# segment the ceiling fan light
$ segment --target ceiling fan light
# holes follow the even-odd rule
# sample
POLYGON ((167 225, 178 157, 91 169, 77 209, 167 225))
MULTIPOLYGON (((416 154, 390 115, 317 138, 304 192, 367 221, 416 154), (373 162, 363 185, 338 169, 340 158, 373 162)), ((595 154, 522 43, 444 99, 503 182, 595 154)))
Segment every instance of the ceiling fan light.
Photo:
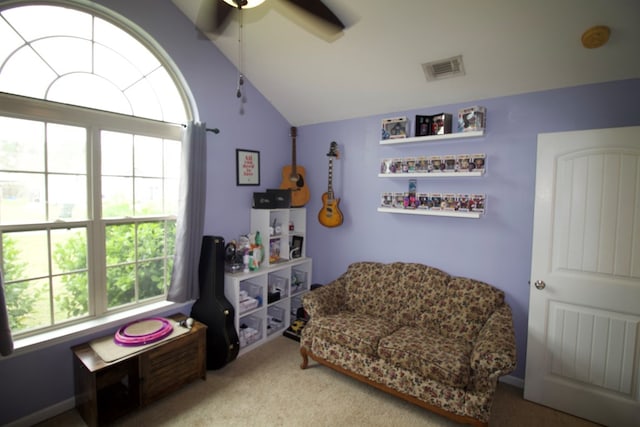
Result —
POLYGON ((244 9, 247 9, 256 7, 263 3, 264 3, 265 0, 224 0, 224 2, 236 8, 242 7, 240 8, 244 9))

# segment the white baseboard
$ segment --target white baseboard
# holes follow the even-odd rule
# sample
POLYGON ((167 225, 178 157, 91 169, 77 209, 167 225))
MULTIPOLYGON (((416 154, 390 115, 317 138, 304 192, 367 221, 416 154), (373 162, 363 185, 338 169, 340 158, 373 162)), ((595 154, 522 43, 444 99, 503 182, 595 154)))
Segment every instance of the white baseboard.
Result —
POLYGON ((7 427, 29 427, 61 414, 74 408, 75 406, 75 398, 73 397, 66 400, 62 401, 10 423, 5 426, 7 427))
POLYGON ((499 381, 519 388, 522 389, 524 388, 524 380, 510 375, 500 377, 499 381))

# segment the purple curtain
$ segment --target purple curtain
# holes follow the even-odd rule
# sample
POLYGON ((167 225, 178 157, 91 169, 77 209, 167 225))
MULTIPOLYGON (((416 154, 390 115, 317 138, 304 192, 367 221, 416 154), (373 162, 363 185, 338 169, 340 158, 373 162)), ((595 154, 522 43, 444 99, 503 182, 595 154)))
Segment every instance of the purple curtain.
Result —
POLYGON ((8 314, 7 312, 4 291, 3 277, 2 270, 0 270, 0 355, 5 356, 10 355, 13 351, 13 342, 9 324, 8 314))
POLYGON ((199 293, 198 268, 204 224, 204 213, 206 197, 206 124, 197 122, 190 122, 187 126, 183 135, 179 203, 176 230, 176 240, 174 262, 170 285, 167 300, 175 302, 185 302, 198 299, 199 293))

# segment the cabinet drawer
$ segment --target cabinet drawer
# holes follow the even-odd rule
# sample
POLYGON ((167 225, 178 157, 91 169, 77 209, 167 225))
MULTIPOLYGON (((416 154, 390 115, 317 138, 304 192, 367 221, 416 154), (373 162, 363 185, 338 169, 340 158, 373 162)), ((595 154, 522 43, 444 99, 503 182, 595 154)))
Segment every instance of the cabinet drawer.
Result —
POLYGON ((142 392, 142 405, 147 404, 169 393, 198 378, 205 378, 206 374, 205 355, 205 334, 203 329, 190 333, 156 349, 150 351, 142 355, 141 370, 142 392))

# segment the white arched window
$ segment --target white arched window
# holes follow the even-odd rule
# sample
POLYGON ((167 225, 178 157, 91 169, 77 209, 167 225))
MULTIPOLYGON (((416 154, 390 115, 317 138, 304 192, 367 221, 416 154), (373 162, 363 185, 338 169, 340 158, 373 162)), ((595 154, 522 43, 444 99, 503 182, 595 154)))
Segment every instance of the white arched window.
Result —
POLYGON ((178 74, 161 48, 128 21, 98 6, 90 8, 84 3, 62 0, 46 2, 10 1, 0 4, 0 187, 0 258, 10 323, 14 337, 27 336, 165 299, 172 267, 178 194, 182 124, 193 118, 185 87, 181 85, 178 74))

